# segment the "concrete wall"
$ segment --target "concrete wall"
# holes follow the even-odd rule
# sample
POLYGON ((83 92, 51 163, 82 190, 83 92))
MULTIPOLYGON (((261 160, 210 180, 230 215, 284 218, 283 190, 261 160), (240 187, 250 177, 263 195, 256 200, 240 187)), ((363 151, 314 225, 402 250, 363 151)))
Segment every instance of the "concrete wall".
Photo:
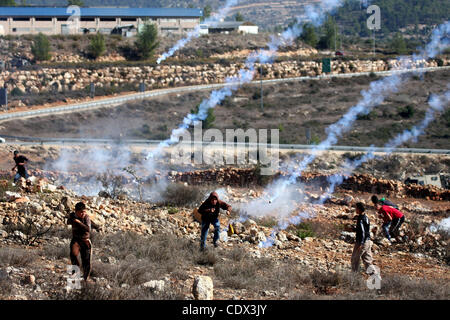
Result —
POLYGON ((238 30, 239 30, 240 33, 247 34, 258 34, 258 26, 247 26, 241 25, 238 30))

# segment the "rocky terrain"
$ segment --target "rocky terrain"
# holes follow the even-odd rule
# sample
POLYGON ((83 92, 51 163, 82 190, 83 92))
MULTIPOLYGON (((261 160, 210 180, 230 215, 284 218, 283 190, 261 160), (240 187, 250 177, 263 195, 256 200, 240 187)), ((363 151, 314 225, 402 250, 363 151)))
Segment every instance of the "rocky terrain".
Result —
MULTIPOLYGON (((9 71, 2 72, 0 76, 0 87, 6 86, 11 92, 15 87, 23 93, 39 94, 49 92, 67 92, 84 90, 93 82, 97 88, 108 87, 121 87, 125 84, 136 91, 140 83, 145 83, 148 89, 216 83, 223 83, 227 77, 237 76, 239 70, 245 66, 239 63, 232 63, 228 66, 219 64, 193 66, 175 65, 150 66, 138 67, 106 67, 94 70, 81 68, 69 69, 43 68, 39 70, 9 71)), ((274 79, 307 76, 317 76, 322 74, 322 63, 315 61, 294 61, 277 62, 275 64, 264 66, 264 79, 274 79)), ((396 65, 396 60, 385 61, 381 60, 371 61, 353 60, 355 61, 332 61, 332 74, 359 72, 370 72, 392 70, 396 65)), ((420 62, 423 67, 438 67, 437 61, 420 62)), ((20 100, 10 103, 11 108, 25 106, 24 102, 20 100)), ((447 59, 443 65, 448 64, 447 59)))
POLYGON ((233 181, 244 175, 246 180, 252 180, 247 169, 229 169, 178 173, 171 172, 172 181, 158 201, 138 202, 121 193, 112 199, 108 193, 102 192, 97 196, 82 196, 46 178, 33 177, 28 185, 23 181, 14 186, 7 180, 0 180, 0 297, 6 299, 281 299, 448 299, 450 294, 449 281, 449 257, 448 218, 450 211, 448 192, 428 187, 415 187, 419 192, 409 193, 410 188, 397 181, 387 181, 365 176, 354 176, 323 205, 311 204, 320 196, 322 175, 306 173, 302 189, 308 200, 302 203, 293 203, 295 210, 308 214, 301 222, 276 233, 276 213, 258 218, 246 215, 239 208, 262 195, 262 187, 256 183, 243 187, 233 181), (70 227, 65 224, 67 216, 77 201, 84 201, 94 225, 93 238, 93 283, 83 285, 81 290, 67 290, 68 247, 70 240, 70 227), (353 239, 354 211, 353 204, 359 200, 367 205, 372 228, 375 263, 382 270, 381 290, 371 290, 366 286, 367 275, 349 273, 353 239), (204 199, 211 190, 219 190, 221 197, 233 206, 232 216, 221 216, 221 247, 199 252, 200 227, 192 210, 204 199), (379 221, 369 202, 371 194, 367 188, 390 197, 406 215, 406 221, 396 242, 390 244, 382 235, 379 221), (261 248, 259 243, 272 239, 273 246, 261 248), (439 192, 430 198, 428 191, 439 192))

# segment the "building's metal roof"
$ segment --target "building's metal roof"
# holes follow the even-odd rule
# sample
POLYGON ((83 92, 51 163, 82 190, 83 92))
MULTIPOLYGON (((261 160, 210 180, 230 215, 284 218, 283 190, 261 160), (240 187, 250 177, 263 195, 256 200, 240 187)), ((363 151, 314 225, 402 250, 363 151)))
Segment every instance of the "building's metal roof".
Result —
POLYGON ((241 25, 246 26, 256 26, 256 25, 250 22, 238 21, 226 21, 222 22, 217 22, 205 23, 212 29, 228 29, 232 28, 236 29, 240 27, 241 25))
MULTIPOLYGON (((80 16, 83 17, 199 17, 203 16, 203 10, 192 8, 80 8, 80 16)), ((73 15, 73 10, 70 10, 66 7, 0 7, 0 16, 5 17, 24 17, 28 16, 33 17, 68 17, 73 15)))

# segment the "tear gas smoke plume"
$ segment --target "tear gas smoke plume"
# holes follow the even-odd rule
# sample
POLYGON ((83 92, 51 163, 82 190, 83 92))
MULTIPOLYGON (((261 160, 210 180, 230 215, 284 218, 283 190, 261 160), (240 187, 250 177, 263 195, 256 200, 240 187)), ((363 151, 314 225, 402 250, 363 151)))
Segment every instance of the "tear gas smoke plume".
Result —
MULTIPOLYGON (((182 124, 177 128, 172 131, 170 138, 160 143, 158 147, 147 156, 148 160, 146 164, 147 168, 151 170, 153 159, 161 152, 163 148, 178 143, 180 135, 191 126, 200 121, 206 119, 209 109, 213 108, 243 85, 252 81, 255 73, 255 65, 258 60, 261 63, 273 63, 273 60, 276 56, 278 49, 282 46, 291 45, 293 42, 303 31, 302 23, 299 19, 295 25, 287 29, 278 37, 272 36, 271 41, 266 45, 270 48, 266 50, 261 49, 253 52, 248 56, 245 62, 245 67, 239 70, 237 76, 229 77, 225 79, 226 86, 221 89, 213 91, 208 99, 203 100, 197 113, 190 113, 184 118, 182 124)), ((317 27, 322 24, 328 12, 332 11, 342 4, 343 0, 324 0, 315 5, 308 5, 305 9, 305 14, 310 23, 317 27)))
MULTIPOLYGON (((410 140, 416 142, 418 137, 423 134, 430 123, 434 120, 437 113, 443 112, 450 101, 450 89, 443 96, 432 95, 429 100, 430 107, 426 112, 425 117, 420 123, 409 130, 405 130, 385 144, 382 152, 386 152, 383 157, 388 156, 392 153, 393 149, 410 140)), ((322 195, 312 208, 323 205, 330 195, 334 192, 336 187, 340 185, 353 171, 363 163, 375 158, 373 146, 372 149, 362 157, 353 161, 347 161, 342 168, 342 172, 328 177, 327 179, 330 185, 327 189, 326 193, 322 195)), ((301 212, 286 219, 286 217, 292 212, 282 212, 282 219, 272 231, 270 237, 265 241, 258 245, 263 248, 272 246, 276 238, 276 234, 281 230, 285 229, 290 225, 296 225, 306 218, 310 218, 314 216, 305 212, 301 212)), ((262 198, 247 205, 255 210, 253 203, 258 205, 258 201, 263 200, 263 205, 265 201, 262 198)), ((273 212, 273 208, 265 202, 266 212, 273 212)), ((283 197, 275 198, 275 206, 278 200, 283 197)), ((292 188, 293 185, 289 185, 288 188, 292 188)), ((258 213, 260 208, 256 208, 258 213)), ((282 207, 279 204, 277 208, 282 207)), ((275 183, 281 183, 279 181, 275 183)))
MULTIPOLYGON (((298 168, 291 168, 288 178, 282 178, 283 182, 280 188, 275 190, 272 201, 283 193, 287 185, 294 184, 304 171, 314 160, 319 152, 327 150, 333 145, 337 143, 339 138, 345 133, 349 131, 359 115, 366 115, 375 107, 383 102, 389 95, 398 91, 401 86, 411 77, 411 73, 403 74, 399 74, 395 73, 380 80, 375 81, 371 83, 369 89, 361 92, 363 98, 354 106, 337 122, 327 128, 327 138, 317 145, 312 148, 311 153, 302 160, 298 168)), ((429 58, 433 58, 443 50, 449 46, 450 41, 449 37, 450 23, 446 22, 434 30, 432 34, 431 41, 417 54, 407 57, 399 57, 399 69, 408 69, 429 58)))
POLYGON ((100 191, 107 191, 98 177, 104 174, 112 180, 116 176, 121 176, 127 179, 130 184, 123 187, 123 191, 133 198, 140 198, 137 191, 141 187, 143 199, 154 202, 158 201, 162 198, 161 194, 166 190, 168 182, 164 179, 160 179, 151 183, 142 184, 133 176, 126 171, 125 168, 137 166, 139 161, 133 153, 130 147, 118 144, 110 146, 85 148, 62 148, 58 158, 54 161, 46 163, 44 170, 58 172, 58 181, 79 195, 94 196, 98 195, 100 191))
MULTIPOLYGON (((328 149, 338 141, 338 138, 348 131, 356 120, 359 114, 368 114, 374 106, 381 104, 388 95, 397 91, 400 87, 411 76, 407 74, 401 76, 395 73, 390 76, 373 82, 371 82, 369 90, 362 91, 363 98, 342 117, 339 121, 327 128, 328 137, 318 145, 314 147, 311 153, 304 158, 297 169, 291 168, 289 176, 278 179, 266 188, 264 194, 271 196, 269 201, 258 199, 247 204, 247 207, 254 212, 269 212, 278 216, 284 226, 288 214, 294 212, 294 208, 288 213, 285 207, 284 201, 278 201, 277 199, 284 199, 285 195, 291 193, 292 186, 297 184, 297 179, 312 161, 315 159, 317 151, 324 151, 328 149)), ((435 29, 432 34, 430 42, 419 53, 409 57, 399 57, 400 69, 410 68, 421 61, 434 57, 448 47, 450 42, 449 35, 450 27, 450 23, 446 22, 435 29)), ((272 245, 274 240, 271 236, 266 242, 261 244, 263 247, 272 245)), ((275 230, 282 230, 281 224, 275 230)), ((297 203, 302 201, 298 198, 297 203)), ((301 216, 305 216, 302 212, 301 216)))
MULTIPOLYGON (((164 53, 157 60, 158 65, 163 61, 170 57, 177 51, 182 48, 192 40, 192 39, 197 38, 201 35, 201 26, 199 23, 192 31, 188 32, 187 36, 179 41, 168 51, 164 53)), ((203 22, 203 24, 214 27, 227 16, 232 7, 237 4, 240 0, 227 0, 224 7, 219 9, 218 13, 214 14, 203 22)))
MULTIPOLYGON (((431 96, 428 102, 430 106, 426 112, 425 117, 420 123, 409 130, 405 130, 385 144, 382 151, 380 151, 385 153, 379 158, 388 156, 392 153, 394 149, 409 141, 417 142, 417 138, 424 133, 429 124, 434 120, 437 113, 443 112, 450 101, 450 89, 446 93, 441 96, 435 95, 431 96)), ((326 193, 319 198, 319 203, 323 204, 329 196, 334 192, 336 187, 342 183, 354 170, 364 163, 375 158, 374 150, 373 146, 365 155, 358 159, 352 161, 348 161, 343 165, 341 173, 329 176, 327 179, 330 184, 326 193)))

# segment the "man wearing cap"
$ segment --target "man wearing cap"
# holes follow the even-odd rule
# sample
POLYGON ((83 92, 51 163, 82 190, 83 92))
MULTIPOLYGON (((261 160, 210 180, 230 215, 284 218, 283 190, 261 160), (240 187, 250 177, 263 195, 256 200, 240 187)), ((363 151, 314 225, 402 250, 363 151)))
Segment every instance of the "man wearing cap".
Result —
POLYGON ((201 250, 204 250, 206 246, 206 240, 210 224, 214 225, 214 235, 213 240, 214 248, 218 246, 218 242, 220 230, 220 222, 218 218, 221 209, 226 210, 229 216, 231 209, 232 209, 230 205, 220 200, 216 192, 212 192, 206 201, 204 201, 198 210, 202 217, 201 238, 201 250))

